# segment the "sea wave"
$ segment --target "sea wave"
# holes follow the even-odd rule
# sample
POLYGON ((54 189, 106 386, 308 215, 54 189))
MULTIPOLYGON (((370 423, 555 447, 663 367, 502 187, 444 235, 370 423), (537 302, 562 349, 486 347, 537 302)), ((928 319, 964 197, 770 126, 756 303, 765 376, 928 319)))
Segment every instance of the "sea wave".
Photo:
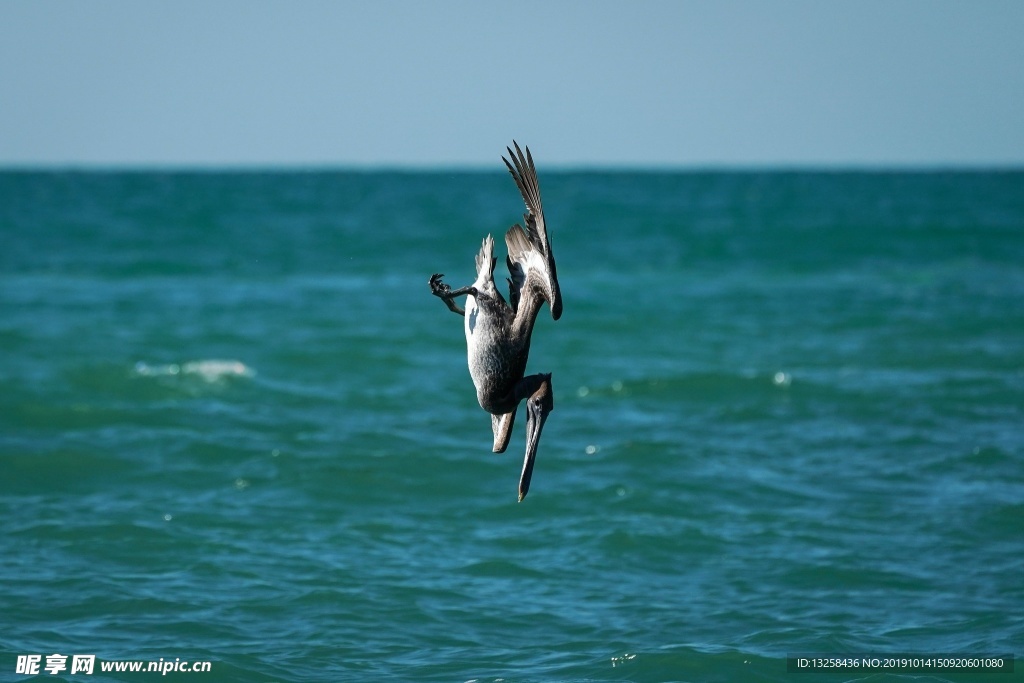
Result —
POLYGON ((151 377, 194 376, 211 383, 222 381, 229 377, 240 377, 251 378, 257 374, 255 370, 239 360, 199 360, 186 362, 181 364, 175 363, 151 365, 142 361, 137 362, 134 367, 134 373, 139 376, 151 377))

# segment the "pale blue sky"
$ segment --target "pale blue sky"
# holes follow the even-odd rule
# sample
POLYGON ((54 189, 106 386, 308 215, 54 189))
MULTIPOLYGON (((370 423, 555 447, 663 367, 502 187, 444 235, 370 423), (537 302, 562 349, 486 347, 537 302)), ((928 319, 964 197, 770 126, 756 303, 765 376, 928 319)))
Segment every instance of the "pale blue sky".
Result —
POLYGON ((486 1, 410 0, 307 2, 92 0, 88 2, 0 1, 0 165, 161 165, 493 166, 512 137, 529 144, 547 166, 1024 165, 1024 0, 761 0, 720 2, 517 0, 486 1))

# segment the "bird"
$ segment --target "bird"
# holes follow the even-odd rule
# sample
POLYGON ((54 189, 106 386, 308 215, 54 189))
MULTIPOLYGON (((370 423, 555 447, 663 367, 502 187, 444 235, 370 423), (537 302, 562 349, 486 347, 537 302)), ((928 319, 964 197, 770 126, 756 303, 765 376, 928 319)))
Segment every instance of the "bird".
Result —
POLYGON ((509 301, 505 300, 494 283, 495 262, 493 237, 489 234, 484 238, 476 259, 476 280, 470 285, 455 289, 443 282, 443 274, 435 273, 428 279, 432 294, 440 298, 451 311, 464 317, 468 365, 480 406, 491 415, 494 453, 506 451, 519 404, 525 400, 527 413, 526 448, 518 489, 519 503, 526 496, 530 486, 541 433, 554 404, 551 373, 525 374, 535 321, 544 303, 548 305, 552 318, 557 321, 562 315, 562 301, 553 252, 544 215, 536 169, 529 147, 524 152, 514 140, 513 147, 505 147, 510 158, 502 157, 520 192, 526 207, 523 224, 513 224, 506 232, 509 301), (465 295, 465 309, 454 300, 465 295))

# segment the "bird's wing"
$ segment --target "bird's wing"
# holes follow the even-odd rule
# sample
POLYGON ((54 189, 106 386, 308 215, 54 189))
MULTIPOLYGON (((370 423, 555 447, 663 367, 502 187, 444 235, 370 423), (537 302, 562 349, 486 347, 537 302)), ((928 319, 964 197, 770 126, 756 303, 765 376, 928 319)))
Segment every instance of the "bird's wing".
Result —
POLYGON ((522 195, 527 211, 524 215, 525 229, 516 223, 506 233, 505 238, 508 249, 508 265, 511 276, 510 281, 511 297, 514 308, 518 309, 518 303, 525 297, 540 295, 549 305, 554 319, 560 318, 562 305, 553 255, 546 228, 535 166, 528 147, 525 154, 514 141, 515 152, 507 148, 512 161, 502 157, 522 195))

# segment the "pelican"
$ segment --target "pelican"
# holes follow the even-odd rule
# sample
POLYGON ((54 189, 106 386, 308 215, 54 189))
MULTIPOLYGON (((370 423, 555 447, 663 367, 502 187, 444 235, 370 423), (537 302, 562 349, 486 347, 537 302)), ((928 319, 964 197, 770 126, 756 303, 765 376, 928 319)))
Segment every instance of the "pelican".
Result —
POLYGON ((523 500, 529 489, 540 436, 548 415, 553 409, 553 392, 550 373, 525 376, 531 338, 536 318, 544 301, 548 304, 552 318, 556 320, 562 315, 562 305, 554 258, 546 227, 535 166, 529 148, 524 153, 514 140, 515 153, 507 147, 511 160, 502 157, 525 202, 524 227, 516 223, 505 233, 510 301, 503 299, 494 282, 494 241, 491 235, 485 237, 476 259, 477 278, 471 285, 454 290, 442 281, 444 274, 433 274, 429 280, 431 292, 443 300, 450 310, 464 317, 469 371, 475 386, 479 405, 491 415, 494 453, 506 451, 518 406, 525 398, 527 411, 526 450, 518 489, 519 501, 523 500), (466 295, 465 309, 459 307, 454 298, 466 295))

